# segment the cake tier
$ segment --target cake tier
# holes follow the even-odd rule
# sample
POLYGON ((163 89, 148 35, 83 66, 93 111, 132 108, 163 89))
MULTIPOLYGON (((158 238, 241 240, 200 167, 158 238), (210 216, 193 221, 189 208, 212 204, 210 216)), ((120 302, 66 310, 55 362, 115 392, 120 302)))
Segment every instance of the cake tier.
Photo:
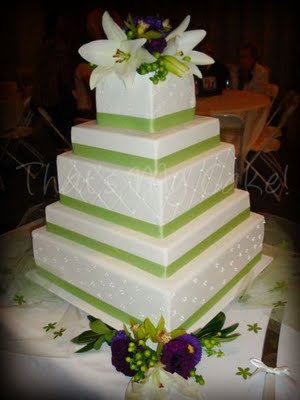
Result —
POLYGON ((262 246, 264 220, 262 216, 252 214, 249 218, 238 226, 169 278, 163 279, 151 275, 124 262, 105 255, 48 232, 43 228, 33 231, 33 245, 35 261, 42 268, 38 271, 42 276, 102 311, 104 322, 115 325, 116 320, 128 323, 130 316, 143 320, 148 317, 156 324, 162 314, 165 318, 167 330, 171 330, 181 326, 187 329, 203 316, 225 296, 242 278, 246 276, 260 259, 262 246))
POLYGON ((154 132, 172 126, 178 125, 194 118, 195 110, 195 97, 194 80, 192 74, 182 79, 173 74, 169 74, 168 79, 155 86, 148 76, 144 76, 137 73, 133 85, 128 87, 125 86, 123 81, 115 74, 111 74, 104 79, 100 81, 96 88, 97 121, 99 125, 139 130, 149 132, 154 132))
POLYGON ((179 127, 166 129, 158 133, 146 135, 142 132, 135 132, 128 130, 120 130, 99 126, 92 121, 72 127, 72 136, 73 152, 77 155, 107 162, 156 173, 168 168, 211 148, 220 144, 219 133, 219 120, 214 118, 206 117, 196 117, 193 121, 180 125, 179 127))
POLYGON ((107 220, 156 237, 165 237, 193 219, 200 214, 232 193, 234 181, 234 146, 222 142, 219 146, 156 175, 77 156, 71 153, 61 154, 57 159, 60 199, 63 204, 107 220))
POLYGON ((213 207, 166 238, 162 239, 153 238, 149 236, 106 221, 101 221, 97 218, 64 206, 58 202, 50 205, 46 208, 47 231, 51 232, 111 256, 125 261, 139 268, 157 276, 164 277, 170 276, 189 262, 244 220, 250 215, 249 206, 249 193, 244 191, 236 190, 233 194, 213 207))

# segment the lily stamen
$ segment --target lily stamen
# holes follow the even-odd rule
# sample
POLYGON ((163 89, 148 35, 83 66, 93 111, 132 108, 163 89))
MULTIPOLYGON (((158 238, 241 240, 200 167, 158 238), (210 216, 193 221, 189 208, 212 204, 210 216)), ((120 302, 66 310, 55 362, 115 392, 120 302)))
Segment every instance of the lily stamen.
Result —
POLYGON ((116 53, 113 56, 113 58, 117 58, 116 63, 121 63, 125 61, 128 61, 131 55, 122 51, 123 50, 117 49, 116 53))

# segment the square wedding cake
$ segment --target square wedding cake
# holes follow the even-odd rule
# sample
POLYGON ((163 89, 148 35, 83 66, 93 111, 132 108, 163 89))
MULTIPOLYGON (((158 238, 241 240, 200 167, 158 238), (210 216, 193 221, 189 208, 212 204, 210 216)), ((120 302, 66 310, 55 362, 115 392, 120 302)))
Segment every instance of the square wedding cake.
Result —
POLYGON ((115 70, 103 77, 97 85, 97 120, 72 127, 72 150, 57 157, 57 163, 60 200, 46 208, 46 226, 33 231, 33 248, 37 269, 29 273, 32 279, 89 313, 118 329, 132 318, 141 321, 148 317, 156 324, 162 315, 168 330, 180 327, 187 329, 200 327, 228 304, 271 260, 262 254, 264 230, 264 217, 250 212, 249 193, 234 188, 234 146, 219 141, 219 119, 194 115, 195 105, 194 81, 191 73, 180 76, 171 73, 156 85, 147 76, 136 73, 133 82, 127 87, 115 70))

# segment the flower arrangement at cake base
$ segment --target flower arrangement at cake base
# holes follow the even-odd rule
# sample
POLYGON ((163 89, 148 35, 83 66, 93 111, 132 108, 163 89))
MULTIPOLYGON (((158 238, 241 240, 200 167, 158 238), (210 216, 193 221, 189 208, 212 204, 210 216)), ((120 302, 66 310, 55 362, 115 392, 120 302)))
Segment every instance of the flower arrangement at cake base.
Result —
POLYGON ((164 319, 161 317, 156 327, 147 317, 142 323, 132 320, 129 328, 124 325, 123 330, 117 331, 93 316, 88 316, 91 328, 72 339, 73 343, 84 345, 77 353, 93 350, 99 350, 104 342, 111 346, 111 357, 112 363, 116 370, 131 378, 126 390, 125 399, 129 400, 140 399, 146 400, 155 399, 205 399, 200 386, 205 384, 203 376, 197 373, 198 364, 202 361, 204 355, 221 357, 225 355, 220 349, 222 342, 234 340, 240 335, 234 332, 238 326, 238 322, 224 329, 225 314, 221 312, 202 328, 192 333, 188 333, 184 330, 179 328, 169 332, 165 329, 164 319))

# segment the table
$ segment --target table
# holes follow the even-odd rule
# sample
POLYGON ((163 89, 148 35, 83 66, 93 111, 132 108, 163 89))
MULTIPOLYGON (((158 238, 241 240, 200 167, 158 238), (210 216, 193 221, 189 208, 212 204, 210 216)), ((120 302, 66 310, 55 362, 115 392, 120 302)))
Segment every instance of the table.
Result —
POLYGON ((240 175, 240 180, 242 179, 246 157, 248 152, 262 130, 265 124, 270 110, 271 102, 268 96, 249 91, 228 89, 223 91, 222 95, 198 98, 196 104, 196 114, 201 115, 209 115, 232 114, 240 116, 243 119, 244 123, 243 139, 239 153, 239 166, 238 170, 240 175))
MULTIPOLYGON (((5 366, 4 381, 9 389, 11 399, 41 399, 122 400, 129 378, 117 372, 111 364, 109 347, 105 346, 99 351, 80 354, 73 354, 79 348, 69 340, 88 328, 86 314, 47 291, 24 278, 24 273, 33 267, 31 244, 31 231, 44 222, 40 219, 0 236, 0 243, 3 253, 2 289, 7 288, 1 298, 2 324, 2 337, 0 343, 2 361, 5 366), (51 332, 46 333, 41 327, 57 320, 57 328, 65 327, 64 335, 54 340, 51 332), (23 294, 27 302, 20 306, 16 305, 13 300, 16 293, 23 294)), ((259 300, 265 291, 265 281, 271 280, 270 273, 275 274, 273 278, 280 280, 290 268, 293 274, 299 263, 299 254, 295 253, 288 231, 289 225, 282 226, 281 221, 267 218, 266 238, 272 240, 272 245, 266 245, 264 252, 276 258, 271 271, 268 267, 260 278, 247 292, 248 301, 236 301, 226 308, 226 326, 240 321, 238 331, 242 335, 233 342, 223 343, 224 358, 204 357, 198 366, 198 371, 207 380, 203 390, 208 400, 228 399, 233 400, 261 400, 264 382, 264 373, 259 373, 246 380, 236 374, 238 367, 249 368, 253 372, 255 368, 248 360, 253 357, 260 359, 270 309, 266 298, 259 300), (248 325, 256 323, 261 328, 257 333, 248 330, 248 325)), ((288 365, 297 379, 300 375, 300 363, 297 350, 299 339, 299 327, 291 317, 282 324, 278 356, 278 366, 288 365)), ((296 400, 299 386, 292 384, 286 377, 276 377, 276 400, 296 400)))

